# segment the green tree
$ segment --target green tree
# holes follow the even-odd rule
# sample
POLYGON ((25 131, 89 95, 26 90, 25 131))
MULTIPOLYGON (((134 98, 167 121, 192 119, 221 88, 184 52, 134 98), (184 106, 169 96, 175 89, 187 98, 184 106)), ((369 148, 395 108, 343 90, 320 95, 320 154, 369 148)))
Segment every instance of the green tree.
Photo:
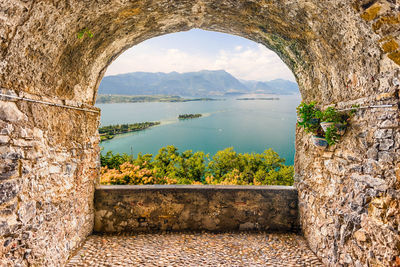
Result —
POLYGON ((209 174, 213 175, 217 181, 221 181, 224 176, 234 169, 238 169, 240 172, 243 168, 240 166, 244 164, 241 163, 237 153, 234 151, 232 147, 230 147, 216 153, 208 165, 209 174))
POLYGON ((177 176, 176 171, 176 165, 178 162, 180 157, 177 148, 173 146, 168 146, 160 149, 158 154, 155 156, 154 160, 153 165, 158 175, 167 176, 171 178, 176 178, 177 176))
POLYGON ((177 172, 179 176, 179 179, 183 181, 185 179, 189 180, 184 183, 190 183, 193 181, 200 182, 204 182, 204 177, 206 170, 206 166, 205 162, 208 157, 204 152, 197 152, 193 153, 190 149, 181 154, 177 168, 177 172))
POLYGON ((119 153, 115 154, 112 153, 112 151, 108 151, 105 156, 101 155, 100 156, 101 166, 104 167, 106 166, 110 169, 119 169, 120 165, 121 165, 126 162, 128 162, 132 163, 133 161, 133 157, 124 153, 125 154, 120 155, 119 153))
POLYGON ((194 153, 190 150, 186 151, 181 154, 179 153, 177 148, 173 146, 166 146, 168 147, 161 148, 158 153, 154 160, 153 165, 156 170, 157 175, 166 176, 173 179, 177 179, 179 184, 189 184, 195 181, 199 182, 203 180, 206 169, 205 160, 208 155, 205 155, 204 152, 198 152, 194 153))
POLYGON ((151 154, 146 154, 142 155, 142 153, 138 153, 138 154, 137 158, 132 161, 133 164, 138 166, 142 166, 147 165, 147 168, 154 168, 154 165, 152 161, 153 155, 151 154))

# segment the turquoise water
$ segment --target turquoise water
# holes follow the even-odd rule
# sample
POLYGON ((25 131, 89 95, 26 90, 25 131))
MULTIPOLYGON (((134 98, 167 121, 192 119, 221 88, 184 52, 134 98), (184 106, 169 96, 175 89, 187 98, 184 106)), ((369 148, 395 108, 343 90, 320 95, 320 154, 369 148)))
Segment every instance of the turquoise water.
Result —
MULTIPOLYGON (((150 121, 162 121, 161 125, 136 133, 129 133, 117 136, 113 139, 101 143, 104 153, 110 150, 114 152, 132 154, 137 155, 138 152, 156 154, 160 148, 169 145, 174 145, 182 152, 186 150, 196 151, 201 150, 211 155, 228 147, 234 147, 235 151, 243 153, 250 152, 262 153, 265 149, 272 148, 282 157, 286 159, 286 164, 293 165, 295 149, 294 150, 296 114, 296 108, 301 100, 300 95, 290 96, 278 96, 280 100, 269 101, 265 100, 251 100, 241 101, 234 98, 228 98, 224 101, 212 101, 173 103, 133 103, 101 104, 95 105, 102 109, 101 124, 103 126, 114 124, 131 123, 150 121), (195 119, 179 121, 176 116, 186 113, 202 113, 203 117, 195 119)), ((255 97, 249 95, 239 97, 255 97)), ((257 97, 269 97, 265 95, 257 97)))

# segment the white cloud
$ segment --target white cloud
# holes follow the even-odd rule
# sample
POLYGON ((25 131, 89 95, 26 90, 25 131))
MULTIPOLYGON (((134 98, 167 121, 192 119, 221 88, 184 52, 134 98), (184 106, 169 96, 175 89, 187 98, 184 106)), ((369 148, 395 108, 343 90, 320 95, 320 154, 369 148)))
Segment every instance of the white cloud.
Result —
POLYGON ((206 69, 211 70, 216 70, 223 69, 240 79, 265 81, 278 78, 288 79, 294 81, 294 76, 288 68, 276 54, 262 45, 251 47, 236 46, 233 50, 220 50, 218 54, 213 56, 208 54, 191 54, 179 49, 154 49, 142 43, 128 50, 119 57, 108 67, 106 75, 113 75, 117 74, 137 71, 154 72, 172 72, 170 71, 184 72, 197 71, 206 69))
POLYGON ((221 50, 214 64, 214 69, 224 69, 236 77, 249 80, 259 80, 264 81, 279 78, 288 79, 294 81, 294 77, 292 73, 289 69, 276 54, 262 45, 259 45, 255 48, 250 48, 242 49, 239 51, 229 51, 221 50))

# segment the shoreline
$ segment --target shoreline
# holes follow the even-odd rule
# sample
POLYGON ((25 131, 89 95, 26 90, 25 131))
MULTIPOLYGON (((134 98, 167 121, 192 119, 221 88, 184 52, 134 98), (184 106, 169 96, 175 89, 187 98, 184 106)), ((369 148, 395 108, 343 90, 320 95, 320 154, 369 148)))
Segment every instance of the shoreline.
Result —
POLYGON ((161 124, 161 122, 157 121, 155 122, 145 122, 130 124, 124 124, 112 125, 100 127, 99 128, 98 130, 100 135, 100 143, 104 141, 110 140, 114 138, 116 136, 133 132, 137 132, 142 131, 161 124))

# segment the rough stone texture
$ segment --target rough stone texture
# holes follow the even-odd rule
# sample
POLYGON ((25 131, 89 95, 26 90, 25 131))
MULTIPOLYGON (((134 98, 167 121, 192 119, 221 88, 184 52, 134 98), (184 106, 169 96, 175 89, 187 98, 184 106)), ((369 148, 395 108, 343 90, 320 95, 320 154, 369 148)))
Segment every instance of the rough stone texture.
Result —
POLYGON ((299 231, 297 199, 297 191, 292 187, 266 186, 181 186, 101 186, 95 190, 95 221, 94 230, 98 232, 130 232, 141 231, 145 232, 162 231, 202 230, 217 231, 247 230, 292 231, 299 231))
MULTIPOLYGON (((262 43, 278 53, 295 74, 304 100, 316 100, 320 106, 335 104, 348 108, 354 103, 374 104, 399 102, 400 28, 400 2, 393 0, 195 0, 84 0, 0 0, 0 90, 22 96, 29 93, 37 98, 53 102, 77 105, 94 103, 97 87, 108 65, 124 50, 142 41, 161 34, 199 28, 235 34, 262 43), (95 36, 77 39, 77 33, 86 28, 95 36)), ((398 108, 392 110, 370 109, 358 112, 342 142, 326 152, 317 151, 310 145, 309 136, 297 131, 296 156, 297 186, 299 190, 301 219, 304 232, 313 250, 329 265, 374 265, 389 266, 399 261, 399 214, 400 174, 399 155, 400 139, 398 108)), ((2 188, 11 188, 11 193, 2 194, 4 214, 9 214, 2 221, 6 253, 2 253, 4 259, 10 260, 10 253, 17 254, 12 248, 19 245, 18 255, 48 255, 37 260, 38 264, 61 263, 76 242, 69 243, 71 239, 82 240, 88 231, 64 218, 74 208, 90 207, 92 186, 83 187, 82 181, 92 181, 89 171, 95 172, 96 158, 94 154, 96 147, 85 146, 86 141, 95 144, 96 118, 78 111, 64 110, 2 98, 0 115, 2 122, 1 154, 2 188), (37 236, 26 235, 16 243, 9 242, 9 232, 18 237, 23 235, 19 222, 16 210, 42 200, 50 204, 26 210, 36 210, 35 220, 48 217, 50 221, 37 236), (65 182, 62 173, 56 173, 71 159, 77 159, 76 171, 65 182), (19 128, 43 134, 32 141, 23 138, 19 128), (33 152, 31 142, 38 142, 42 147, 40 152, 33 152), (53 161, 64 154, 60 166, 51 166, 53 161), (62 228, 60 236, 52 234, 55 228, 62 228), (64 196, 69 189, 74 199, 64 196), (64 201, 48 199, 49 194, 64 201), (60 203, 71 203, 71 208, 66 208, 60 203), (78 187, 88 193, 78 194, 78 187), (63 233, 71 233, 63 240, 63 233), (34 180, 36 187, 28 186, 34 180), (70 152, 75 145, 76 154, 70 152), (5 200, 13 196, 17 192, 13 200, 5 200)), ((90 213, 73 211, 84 225, 91 225, 90 213)), ((28 260, 18 258, 24 265, 28 260)))
MULTIPOLYGON (((325 150, 320 150, 312 146, 308 136, 298 129, 297 134, 297 143, 296 170, 302 228, 312 250, 320 256, 324 263, 333 265, 338 264, 353 266, 399 266, 394 264, 399 255, 400 243, 399 233, 400 229, 400 183, 399 160, 400 152, 399 111, 397 106, 389 109, 374 109, 360 110, 351 121, 350 127, 340 143, 325 150)), ((391 102, 396 99, 390 99, 386 101, 375 101, 379 104, 391 102)), ((339 108, 344 103, 338 103, 339 108)))
POLYGON ((0 176, 0 266, 22 266, 30 264, 34 266, 59 266, 60 262, 65 262, 69 256, 72 249, 79 245, 92 230, 93 226, 93 204, 94 182, 97 176, 98 143, 97 128, 99 114, 90 113, 22 101, 8 102, 0 101, 0 176))
POLYGON ((217 234, 207 233, 187 232, 183 233, 131 234, 126 233, 122 236, 96 235, 89 237, 82 247, 75 254, 67 264, 68 267, 79 266, 175 266, 215 266, 238 267, 246 266, 301 267, 308 266, 317 267, 323 265, 307 246, 303 237, 293 234, 281 234, 242 232, 238 233, 221 233, 217 234))

